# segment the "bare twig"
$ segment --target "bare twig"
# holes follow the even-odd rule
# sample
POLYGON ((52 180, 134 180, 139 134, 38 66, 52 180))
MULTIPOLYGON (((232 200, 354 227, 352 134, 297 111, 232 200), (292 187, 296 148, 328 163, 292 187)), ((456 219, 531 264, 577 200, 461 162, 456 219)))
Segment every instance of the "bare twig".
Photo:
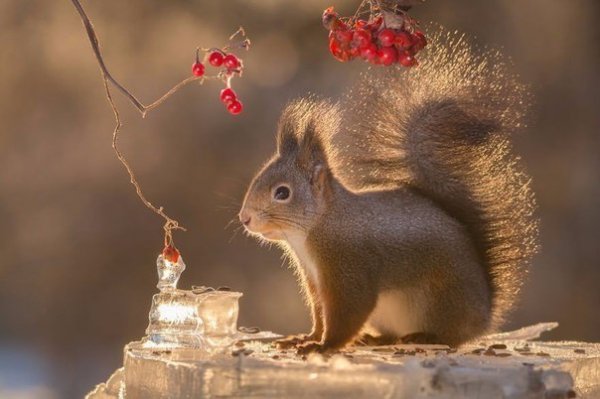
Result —
POLYGON ((172 235, 173 230, 186 230, 176 220, 169 217, 164 211, 163 207, 157 207, 150 202, 144 195, 140 185, 135 176, 134 172, 123 154, 119 149, 118 144, 119 133, 122 126, 118 109, 114 102, 111 92, 109 82, 114 86, 136 107, 144 118, 147 112, 161 104, 172 95, 180 89, 191 82, 204 79, 201 77, 192 76, 182 81, 176 85, 160 98, 149 105, 145 105, 140 101, 111 75, 103 59, 100 48, 98 39, 93 26, 79 0, 71 0, 77 10, 85 27, 89 40, 101 70, 107 98, 113 112, 116 124, 113 133, 112 145, 117 157, 125 168, 135 189, 138 196, 144 204, 144 205, 163 218, 166 221, 163 227, 165 234, 165 245, 171 245, 173 240, 172 235))
POLYGON ((186 229, 180 225, 177 221, 171 218, 164 212, 163 207, 156 208, 144 195, 132 169, 128 162, 118 147, 118 134, 122 125, 119 113, 111 95, 108 78, 104 77, 103 80, 107 98, 109 102, 115 118, 116 124, 114 131, 113 130, 112 146, 119 160, 124 166, 130 177, 130 182, 134 185, 137 194, 146 207, 147 207, 165 219, 165 223, 163 227, 165 235, 165 246, 173 244, 172 231, 178 229, 185 231, 186 229))
POLYGON ((363 8, 368 4, 371 8, 372 10, 372 2, 368 0, 362 0, 360 4, 356 10, 355 13, 351 19, 352 22, 355 22, 358 17, 362 12, 363 8))

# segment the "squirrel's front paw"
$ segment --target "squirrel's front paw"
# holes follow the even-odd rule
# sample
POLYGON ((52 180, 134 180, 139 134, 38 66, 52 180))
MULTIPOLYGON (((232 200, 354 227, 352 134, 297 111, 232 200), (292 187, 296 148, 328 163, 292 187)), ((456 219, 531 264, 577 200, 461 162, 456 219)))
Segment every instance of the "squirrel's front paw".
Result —
POLYGON ((291 335, 279 340, 275 340, 275 344, 278 349, 285 349, 294 348, 301 344, 302 344, 310 340, 310 335, 304 334, 299 334, 297 335, 291 335))
POLYGON ((312 353, 322 353, 326 352, 326 348, 320 343, 316 342, 308 342, 301 345, 297 346, 297 354, 300 355, 306 355, 312 353))
POLYGON ((297 355, 307 355, 311 353, 328 354, 338 353, 339 351, 337 348, 324 344, 317 342, 307 342, 307 343, 297 346, 297 355))

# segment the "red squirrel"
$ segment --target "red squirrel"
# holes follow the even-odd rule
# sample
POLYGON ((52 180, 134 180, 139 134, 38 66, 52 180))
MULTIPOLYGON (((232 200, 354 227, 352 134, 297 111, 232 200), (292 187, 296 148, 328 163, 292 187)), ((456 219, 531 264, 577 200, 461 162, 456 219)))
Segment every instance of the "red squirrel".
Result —
POLYGON ((282 340, 280 345, 293 344, 302 352, 337 350, 352 342, 373 338, 376 343, 411 342, 459 345, 498 328, 514 305, 532 256, 537 249, 537 222, 534 216, 535 203, 529 180, 511 147, 510 136, 521 125, 527 102, 527 90, 508 72, 498 53, 477 53, 464 40, 438 34, 419 66, 407 71, 389 67, 381 75, 369 69, 338 103, 311 97, 294 101, 284 109, 278 126, 276 152, 252 180, 238 216, 250 235, 279 244, 293 262, 312 314, 312 332, 282 340))

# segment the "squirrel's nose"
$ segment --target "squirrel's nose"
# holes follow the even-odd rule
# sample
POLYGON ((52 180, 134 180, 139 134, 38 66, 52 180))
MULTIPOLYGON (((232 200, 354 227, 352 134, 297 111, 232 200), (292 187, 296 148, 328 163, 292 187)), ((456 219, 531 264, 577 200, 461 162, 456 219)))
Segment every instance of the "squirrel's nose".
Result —
POLYGON ((239 218, 242 223, 246 226, 248 226, 251 221, 251 216, 244 210, 242 210, 239 214, 239 218))

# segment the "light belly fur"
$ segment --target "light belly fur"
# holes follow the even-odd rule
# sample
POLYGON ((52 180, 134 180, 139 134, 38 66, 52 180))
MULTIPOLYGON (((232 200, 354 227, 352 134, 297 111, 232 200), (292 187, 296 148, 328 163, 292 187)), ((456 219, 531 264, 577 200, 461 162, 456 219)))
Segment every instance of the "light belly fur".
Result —
POLYGON ((391 335, 400 337, 405 335, 422 331, 421 315, 424 310, 425 304, 425 298, 422 292, 412 289, 406 290, 390 290, 379 293, 376 305, 369 318, 367 324, 367 330, 385 335, 391 335))
POLYGON ((290 233, 286 235, 287 241, 292 253, 307 275, 318 289, 320 284, 317 266, 310 255, 306 246, 306 235, 302 233, 290 233))

